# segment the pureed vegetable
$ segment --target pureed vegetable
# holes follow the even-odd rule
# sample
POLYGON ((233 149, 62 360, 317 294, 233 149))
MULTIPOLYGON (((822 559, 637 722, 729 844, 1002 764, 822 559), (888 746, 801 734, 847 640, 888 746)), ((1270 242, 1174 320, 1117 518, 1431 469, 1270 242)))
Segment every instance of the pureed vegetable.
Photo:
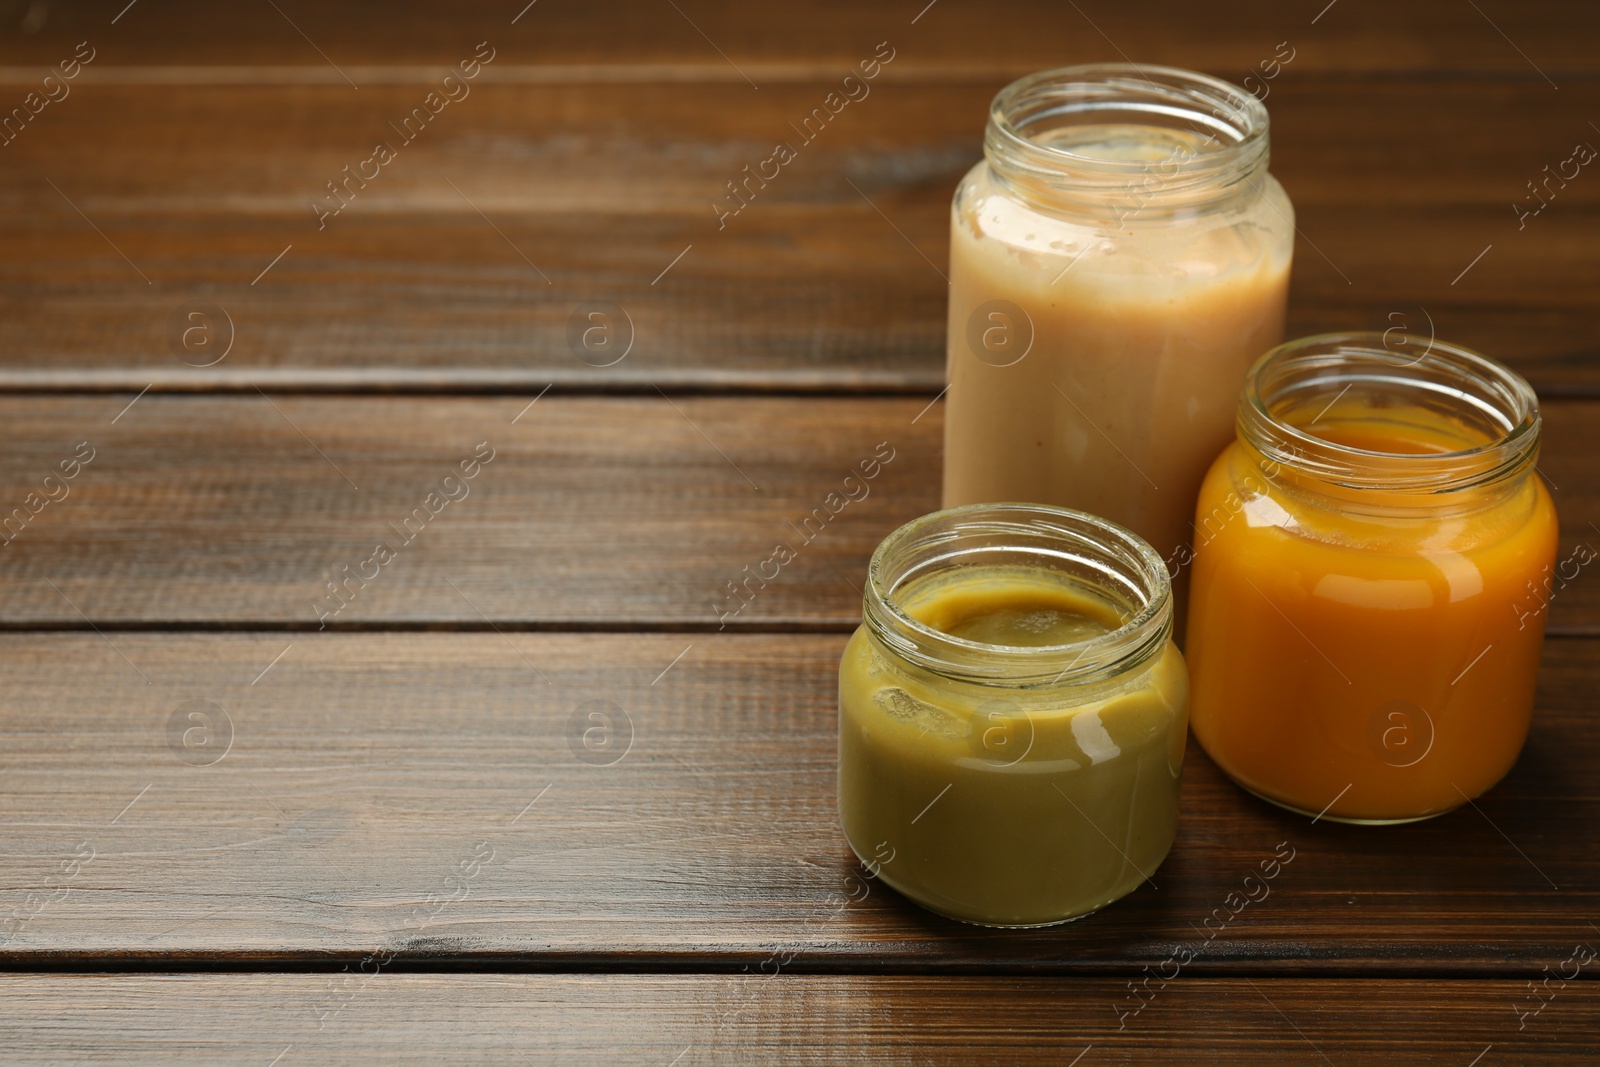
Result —
POLYGON ((1201 74, 1164 67, 1105 64, 1041 72, 1008 85, 992 102, 981 161, 962 179, 952 203, 943 506, 1022 499, 1083 509, 1129 527, 1167 557, 1188 541, 1193 500, 1210 461, 1228 441, 1243 373, 1261 353, 1281 340, 1294 237, 1293 207, 1268 169, 1268 116, 1263 103, 1239 87, 1201 74))
POLYGON ((1186 735, 1187 678, 1182 658, 1171 641, 1171 596, 1165 566, 1148 545, 1129 532, 1092 516, 1042 505, 1000 504, 952 509, 915 520, 889 536, 873 555, 864 602, 864 622, 847 645, 840 672, 840 815, 847 839, 882 880, 919 904, 956 919, 994 926, 1046 925, 1085 915, 1130 892, 1163 861, 1175 837, 1179 778, 1186 735))
POLYGON ((1305 338, 1270 351, 1252 368, 1239 409, 1238 438, 1215 462, 1199 496, 1188 639, 1195 737, 1224 771, 1244 788, 1290 809, 1355 822, 1402 822, 1442 814, 1485 792, 1509 770, 1526 741, 1545 619, 1525 609, 1526 592, 1546 581, 1557 546, 1557 514, 1534 469, 1541 427, 1537 403, 1528 383, 1507 368, 1465 348, 1411 335, 1348 334, 1305 338))

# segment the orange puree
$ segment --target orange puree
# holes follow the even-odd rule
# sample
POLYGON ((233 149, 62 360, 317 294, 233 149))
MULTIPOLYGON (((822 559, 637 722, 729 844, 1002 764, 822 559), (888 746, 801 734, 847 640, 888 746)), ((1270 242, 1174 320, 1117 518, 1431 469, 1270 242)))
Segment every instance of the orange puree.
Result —
MULTIPOLYGON (((1543 626, 1516 608, 1553 562, 1557 539, 1556 515, 1548 493, 1537 476, 1511 478, 1443 494, 1405 496, 1331 486, 1236 441, 1212 465, 1199 494, 1187 652, 1192 676, 1191 722, 1198 741, 1227 774, 1253 793, 1295 810, 1350 821, 1405 821, 1446 812, 1493 786, 1516 761, 1529 725, 1543 626)), ((1309 421, 1295 418, 1301 432, 1344 447, 1421 460, 1492 443, 1482 430, 1422 408, 1336 404, 1309 421)))

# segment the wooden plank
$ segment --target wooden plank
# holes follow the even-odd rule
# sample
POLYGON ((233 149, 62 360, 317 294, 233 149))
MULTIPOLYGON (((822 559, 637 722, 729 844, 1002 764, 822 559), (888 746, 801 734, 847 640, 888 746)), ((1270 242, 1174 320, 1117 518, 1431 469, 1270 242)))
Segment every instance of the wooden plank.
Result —
MULTIPOLYGON (((878 83, 721 229, 712 204, 746 165, 756 165, 825 94, 831 81, 777 84, 736 103, 727 85, 481 85, 446 111, 322 228, 310 202, 356 163, 422 98, 417 85, 221 87, 179 92, 168 86, 83 85, 3 148, 13 165, 0 175, 0 215, 10 236, 0 263, 0 389, 249 389, 252 381, 293 389, 629 389, 937 390, 942 387, 948 196, 977 153, 991 83, 878 83), (578 344, 594 304, 608 304, 617 339, 635 342, 620 363, 578 344), (196 301, 211 303, 212 347, 187 351, 180 344, 196 301), (206 137, 172 139, 172 127, 206 131, 206 137)), ((1304 78, 1291 66, 1274 85, 1275 168, 1298 205, 1301 238, 1291 300, 1291 333, 1410 324, 1506 358, 1549 394, 1600 395, 1600 322, 1591 312, 1600 269, 1590 251, 1600 239, 1600 184, 1576 179, 1521 230, 1511 204, 1581 139, 1600 140, 1583 116, 1600 112, 1600 85, 1413 83, 1371 85, 1304 78)))
POLYGON ((1238 1065, 1447 1063, 1592 1063, 1600 1017, 1600 985, 1575 981, 1518 1031, 1516 1011, 1529 996, 1523 981, 1174 980, 1140 1019, 1118 1032, 1111 1006, 1126 992, 1121 981, 1082 979, 656 975, 505 975, 384 973, 377 975, 9 975, 0 978, 7 1005, 7 1058, 18 1067, 109 1055, 128 1064, 268 1063, 277 1054, 284 1064, 430 1064, 471 1059, 534 1063, 674 1064, 741 1063, 1039 1064, 1168 1063, 1238 1065))
POLYGON ((1600 729, 1593 715, 1597 645, 1579 638, 1549 643, 1532 739, 1510 777, 1477 804, 1432 822, 1382 829, 1311 823, 1255 800, 1227 782, 1195 745, 1185 765, 1179 842, 1151 882, 1095 916, 1048 930, 1002 932, 945 921, 910 905, 865 873, 844 845, 835 810, 837 635, 507 634, 0 634, 0 807, 6 814, 0 875, 5 966, 103 969, 350 961, 371 950, 398 954, 406 966, 458 964, 570 969, 783 970, 1141 974, 1186 951, 1193 973, 1538 977, 1599 936, 1590 924, 1600 905, 1600 801, 1585 775, 1600 757, 1600 729), (1230 914, 1262 859, 1290 854, 1264 899, 1230 914), (598 749, 582 747, 591 709, 610 716, 598 749))
MULTIPOLYGON (((938 506, 942 406, 924 398, 665 397, 295 397, 253 393, 239 396, 48 396, 0 399, 12 443, 0 456, 0 515, 9 515, 86 441, 95 454, 56 504, 34 498, 39 511, 0 548, 4 624, 13 627, 110 625, 123 627, 485 625, 544 628, 852 628, 859 619, 860 586, 871 551, 895 527, 938 506), (445 498, 443 480, 484 443, 495 458, 445 498), (781 542, 796 556, 776 569, 768 562, 781 542), (378 560, 380 541, 395 558, 378 560)), ((1546 449, 1541 463, 1561 511, 1564 557, 1579 541, 1600 546, 1600 468, 1595 401, 1547 403, 1546 449)), ((1551 623, 1562 632, 1600 632, 1600 586, 1584 572, 1551 599, 1551 623)))
POLYGON ((1401 73, 1485 74, 1568 83, 1596 71, 1593 53, 1584 46, 1593 21, 1582 7, 1548 0, 1511 6, 1500 0, 1472 6, 1425 0, 1392 10, 1296 5, 1291 11, 1268 0, 1239 0, 1200 8, 1170 0, 1133 10, 1105 1, 1065 5, 1029 0, 983 6, 910 3, 887 8, 819 2, 758 9, 723 0, 695 0, 674 6, 638 1, 608 4, 602 17, 575 0, 544 0, 536 5, 476 1, 437 7, 416 1, 387 5, 380 23, 357 3, 256 5, 227 14, 199 2, 141 5, 123 13, 127 0, 10 6, 1 17, 0 64, 46 66, 87 37, 105 50, 105 63, 167 67, 289 66, 344 86, 340 70, 363 88, 374 65, 449 65, 480 39, 490 38, 518 63, 611 69, 653 64, 685 67, 695 77, 743 83, 741 71, 758 83, 797 66, 843 67, 859 58, 859 50, 887 37, 916 50, 918 63, 949 70, 1017 73, 1071 63, 1117 61, 1131 55, 1139 63, 1196 66, 1244 75, 1287 37, 1305 66, 1357 75, 1401 73))

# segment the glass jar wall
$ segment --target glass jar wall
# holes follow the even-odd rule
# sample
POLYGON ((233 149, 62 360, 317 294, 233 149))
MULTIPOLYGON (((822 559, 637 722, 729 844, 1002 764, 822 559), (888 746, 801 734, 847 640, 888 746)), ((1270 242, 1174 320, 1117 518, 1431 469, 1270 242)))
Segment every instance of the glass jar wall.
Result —
POLYGON ((1198 499, 1187 651, 1193 677, 1193 726, 1197 739, 1224 772, 1253 793, 1299 812, 1356 822, 1404 822, 1443 813, 1486 791, 1513 766, 1528 732, 1544 625, 1542 589, 1555 559, 1558 525, 1549 493, 1535 473, 1541 422, 1532 388, 1508 368, 1455 344, 1392 333, 1329 335, 1298 340, 1267 353, 1251 371, 1238 411, 1238 436, 1211 468, 1198 499))
POLYGON ((1171 597, 1164 564, 1137 536, 1092 516, 1040 505, 978 505, 936 513, 904 526, 884 541, 871 560, 862 624, 845 648, 840 671, 839 807, 845 834, 859 856, 884 882, 921 905, 956 919, 996 926, 1046 925, 1089 913, 1131 891, 1163 862, 1177 825, 1178 784, 1187 730, 1187 680, 1182 658, 1171 641, 1171 597))
POLYGON ((1281 338, 1294 232, 1292 207, 1268 166, 1268 125, 1265 107, 1245 90, 1207 76, 1170 68, 1099 65, 1048 71, 1016 81, 994 98, 985 139, 985 158, 961 180, 952 206, 944 505, 1026 500, 1083 509, 1133 529, 1169 560, 1186 540, 1195 495, 1210 459, 1226 444, 1245 368, 1281 338))

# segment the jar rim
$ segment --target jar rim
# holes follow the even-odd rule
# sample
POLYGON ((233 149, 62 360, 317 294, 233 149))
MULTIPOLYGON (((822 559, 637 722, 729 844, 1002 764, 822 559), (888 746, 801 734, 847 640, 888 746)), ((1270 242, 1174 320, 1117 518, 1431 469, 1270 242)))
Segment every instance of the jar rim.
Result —
POLYGON ((1204 194, 1232 195, 1234 185, 1250 182, 1266 167, 1269 145, 1269 121, 1266 106, 1253 94, 1225 80, 1181 68, 1127 63, 1102 63, 1057 68, 1027 75, 1002 88, 991 102, 985 138, 985 154, 1005 176, 1099 195, 1133 189, 1137 179, 1146 178, 1145 198, 1188 199, 1204 194), (1029 133, 1044 122, 1117 115, 1121 123, 1171 128, 1205 135, 1208 147, 1199 151, 1175 151, 1167 160, 1114 159, 1080 153, 1042 142, 1029 133))
POLYGON ((1502 480, 1527 469, 1536 459, 1542 421, 1536 394, 1525 378, 1498 361, 1455 343, 1396 329, 1387 331, 1353 331, 1318 334, 1280 344, 1262 355, 1248 371, 1238 410, 1238 435, 1274 464, 1349 489, 1416 494, 1449 493, 1502 480), (1328 397, 1327 408, 1358 384, 1366 390, 1381 390, 1476 425, 1486 439, 1479 445, 1439 452, 1387 452, 1360 448, 1319 437, 1283 416, 1291 401, 1300 402, 1313 392, 1328 397))
POLYGON ((1171 631, 1171 585, 1165 563, 1142 538, 1113 522, 1081 511, 1034 503, 981 503, 937 511, 910 521, 886 536, 871 556, 863 602, 863 622, 882 643, 910 662, 942 676, 975 683, 1023 688, 1077 685, 1107 679, 1145 665, 1164 648, 1171 631), (985 538, 1003 538, 1008 551, 1041 564, 1068 562, 1098 572, 1126 592, 1127 616, 1116 629, 1082 640, 1055 645, 1021 646, 994 644, 952 636, 914 618, 901 604, 895 593, 913 582, 986 549, 975 543, 985 538))

